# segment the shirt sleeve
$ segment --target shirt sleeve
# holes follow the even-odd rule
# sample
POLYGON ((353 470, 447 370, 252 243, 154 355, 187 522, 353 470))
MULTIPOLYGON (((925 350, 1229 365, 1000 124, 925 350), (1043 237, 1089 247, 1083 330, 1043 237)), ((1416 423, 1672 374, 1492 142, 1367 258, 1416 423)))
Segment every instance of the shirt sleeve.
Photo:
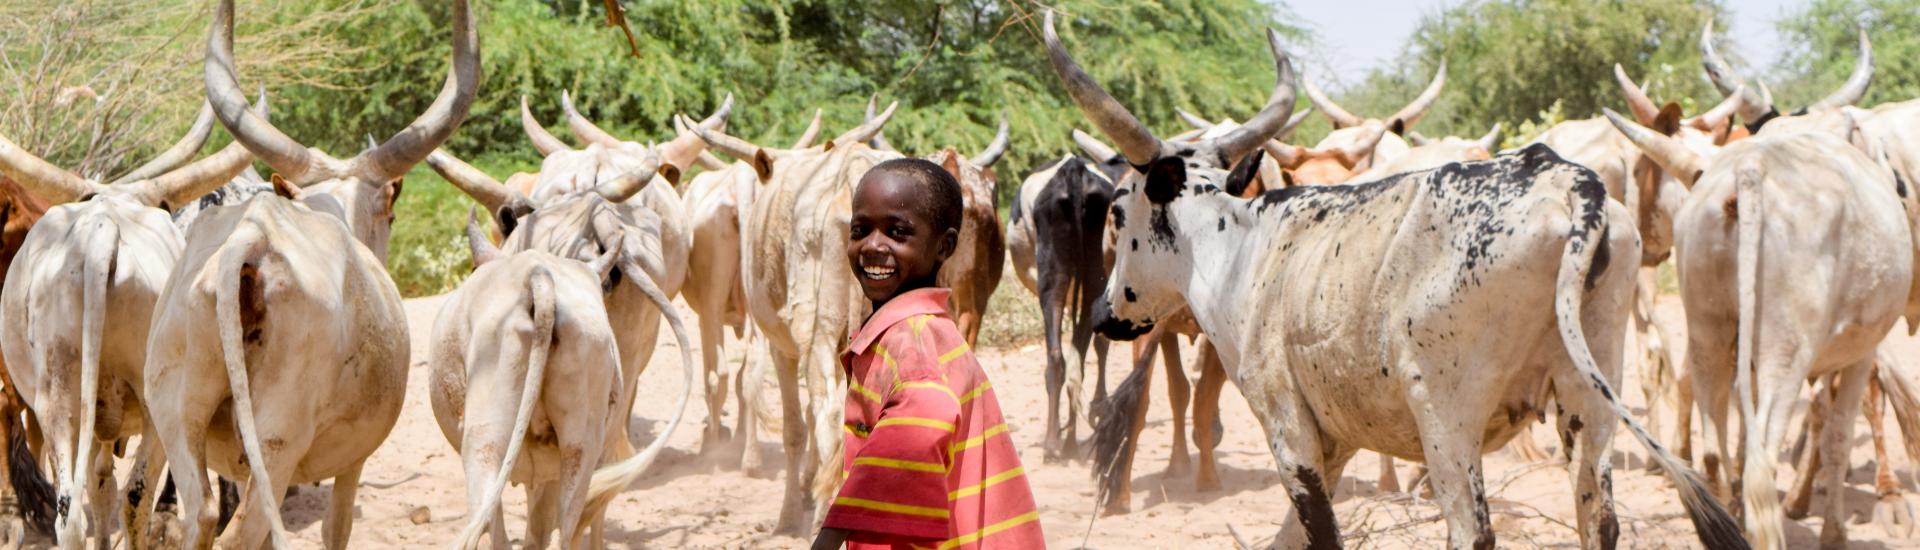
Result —
POLYGON ((882 410, 865 443, 850 463, 846 480, 822 525, 854 531, 849 541, 872 543, 893 543, 946 540, 952 537, 949 477, 952 458, 949 452, 959 416, 959 404, 947 382, 932 345, 932 338, 917 330, 922 324, 909 319, 888 332, 874 348, 893 372, 887 388, 869 388, 885 397, 882 410))

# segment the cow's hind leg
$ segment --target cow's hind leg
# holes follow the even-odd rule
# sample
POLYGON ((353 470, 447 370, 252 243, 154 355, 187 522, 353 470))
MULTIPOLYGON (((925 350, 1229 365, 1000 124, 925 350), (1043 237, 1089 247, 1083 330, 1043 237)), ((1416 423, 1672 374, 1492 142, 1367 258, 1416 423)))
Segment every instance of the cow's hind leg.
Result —
MULTIPOLYGON (((88 489, 90 507, 86 512, 90 518, 94 548, 98 550, 109 550, 112 546, 112 536, 115 531, 115 519, 119 510, 118 485, 114 473, 113 441, 96 441, 93 447, 93 451, 89 466, 94 471, 90 477, 91 485, 88 489)), ((83 437, 92 437, 92 434, 83 434, 83 437)))
POLYGON ((701 452, 708 455, 726 444, 728 438, 722 422, 723 411, 729 391, 729 380, 723 360, 724 353, 724 327, 718 314, 700 316, 699 323, 701 356, 704 369, 705 395, 708 412, 707 424, 702 436, 701 452))
MULTIPOLYGON (((211 416, 211 411, 200 414, 179 410, 194 403, 190 400, 184 400, 177 406, 152 407, 153 422, 168 456, 168 471, 181 505, 180 516, 185 524, 184 547, 199 550, 210 549, 217 531, 218 511, 210 506, 212 497, 205 469, 206 460, 204 446, 207 418, 211 416)), ((149 395, 173 395, 169 393, 155 392, 149 395)))
POLYGON ((354 504, 360 479, 365 463, 364 459, 333 479, 332 493, 323 527, 323 541, 327 550, 342 550, 346 548, 353 526, 354 512, 354 504))
POLYGON ((1837 387, 1834 383, 1838 378, 1837 374, 1823 377, 1815 384, 1812 399, 1807 412, 1799 441, 1789 453, 1789 457, 1797 457, 1795 482, 1785 497, 1784 513, 1789 519, 1799 520, 1808 516, 1816 481, 1822 466, 1822 457, 1819 451, 1819 443, 1837 387))
MULTIPOLYGON (((557 508, 556 501, 559 491, 556 483, 549 482, 535 482, 527 485, 528 499, 528 533, 524 543, 527 548, 547 548, 550 537, 556 529, 557 519, 557 508)), ((563 533, 562 540, 566 539, 563 533)))
POLYGON ((798 382, 799 375, 797 359, 776 350, 773 354, 773 366, 777 374, 782 408, 782 434, 786 472, 786 489, 776 531, 785 534, 798 534, 812 526, 805 525, 805 516, 811 505, 802 471, 807 457, 806 448, 808 433, 800 402, 798 382))
MULTIPOLYGON (((1044 375, 1047 398, 1047 409, 1043 439, 1043 461, 1048 462, 1058 462, 1069 456, 1065 451, 1061 433, 1066 427, 1061 424, 1061 394, 1066 384, 1066 363, 1061 336, 1062 312, 1066 298, 1066 282, 1060 274, 1044 274, 1040 284, 1039 300, 1041 304, 1046 355, 1046 365, 1044 375)), ((1064 421, 1069 425, 1074 421, 1070 412, 1064 421)), ((1041 258, 1042 265, 1046 265, 1047 258, 1041 258)))
POLYGON ((1826 424, 1823 429, 1817 446, 1826 467, 1820 480, 1827 490, 1822 514, 1824 519, 1821 536, 1821 546, 1829 548, 1844 548, 1847 542, 1846 523, 1848 518, 1845 506, 1846 486, 1846 474, 1849 469, 1848 453, 1852 437, 1854 420, 1858 415, 1868 381, 1872 378, 1873 364, 1870 358, 1839 372, 1834 385, 1836 390, 1826 424))
POLYGON ((277 508, 281 505, 300 458, 305 453, 310 436, 286 437, 286 423, 270 420, 272 415, 263 414, 255 425, 261 427, 260 439, 263 443, 263 460, 266 464, 269 480, 249 479, 242 491, 241 503, 233 519, 234 526, 221 535, 219 543, 220 548, 266 548, 272 527, 269 519, 263 511, 267 507, 277 508), (257 483, 266 483, 273 498, 268 502, 259 502, 257 483), (278 447, 269 443, 277 438, 284 443, 278 447))
POLYGON ((1871 433, 1875 454, 1876 473, 1875 477, 1876 501, 1872 521, 1890 535, 1900 538, 1912 538, 1915 528, 1915 514, 1911 505, 1902 494, 1899 480, 1888 455, 1884 421, 1886 401, 1879 377, 1882 373, 1878 370, 1891 367, 1876 364, 1874 378, 1870 380, 1864 405, 1871 433))
POLYGON ((1196 392, 1193 410, 1194 420, 1194 441, 1199 453, 1199 467, 1196 477, 1196 491, 1214 491, 1220 488, 1215 450, 1222 438, 1219 400, 1227 377, 1221 360, 1211 341, 1203 335, 1198 340, 1197 353, 1201 362, 1201 377, 1196 392))

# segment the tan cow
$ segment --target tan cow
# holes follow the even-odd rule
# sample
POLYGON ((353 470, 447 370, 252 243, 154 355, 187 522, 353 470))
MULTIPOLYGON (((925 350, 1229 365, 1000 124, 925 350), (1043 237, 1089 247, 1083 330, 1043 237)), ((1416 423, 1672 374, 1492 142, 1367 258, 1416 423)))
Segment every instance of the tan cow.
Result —
MULTIPOLYGON (((1726 401, 1736 400, 1744 432, 1742 495, 1748 538, 1761 548, 1785 547, 1779 496, 1772 482, 1789 420, 1805 379, 1840 373, 1818 447, 1825 464, 1844 464, 1853 424, 1871 375, 1874 349, 1903 313, 1911 324, 1920 310, 1920 293, 1911 293, 1915 273, 1914 226, 1909 198, 1899 196, 1893 173, 1874 157, 1877 149, 1858 132, 1853 113, 1838 111, 1777 119, 1752 138, 1733 143, 1711 156, 1695 154, 1673 140, 1608 112, 1609 119, 1667 172, 1692 188, 1674 221, 1676 258, 1689 327, 1688 372, 1700 403, 1705 435, 1727 455, 1726 401), (1758 307, 1762 288, 1768 308, 1758 307)), ((1822 545, 1845 544, 1844 468, 1826 468, 1820 483, 1828 488, 1821 537, 1822 545)))
POLYGON ((476 271, 449 296, 434 325, 431 348, 431 396, 436 420, 444 435, 460 452, 467 475, 469 516, 457 547, 475 548, 490 525, 494 549, 509 547, 500 501, 509 479, 528 486, 529 545, 544 548, 554 528, 560 530, 559 547, 573 548, 590 523, 599 532, 607 503, 633 479, 611 479, 612 472, 625 471, 637 476, 654 459, 679 424, 691 395, 694 365, 684 364, 683 393, 673 418, 648 449, 615 465, 615 450, 627 442, 627 417, 614 408, 621 404, 621 364, 605 300, 618 283, 613 277, 624 247, 608 248, 588 264, 563 258, 542 250, 525 250, 509 256, 493 246, 470 216, 467 233, 476 271))
POLYGON ((901 155, 865 145, 893 114, 897 103, 867 123, 818 146, 796 150, 766 149, 704 126, 692 126, 715 150, 751 164, 764 187, 757 192, 744 234, 743 281, 750 315, 765 337, 780 384, 787 483, 778 530, 789 534, 810 530, 840 481, 845 376, 837 355, 849 335, 871 307, 857 291, 840 244, 847 241, 851 192, 858 179, 876 164, 901 155), (805 414, 800 408, 798 381, 804 375, 810 396, 805 414))
MULTIPOLYGON (((108 544, 118 503, 112 471, 112 450, 117 440, 144 432, 146 421, 142 392, 148 328, 156 300, 184 246, 181 234, 172 224, 167 207, 190 201, 233 178, 253 158, 241 145, 231 145, 204 160, 179 169, 151 164, 132 173, 154 175, 110 186, 86 180, 42 160, 0 136, 0 172, 56 204, 23 240, 17 269, 10 269, 0 299, 0 310, 6 321, 0 331, 10 382, 16 384, 48 440, 61 500, 56 535, 62 548, 82 548, 91 529, 101 547, 108 544)), ((199 125, 176 149, 198 149, 208 133, 199 125)), ((205 125, 212 125, 211 111, 203 111, 205 125)))
POLYGON ((187 233, 185 252, 162 290, 149 338, 145 400, 180 494, 189 547, 209 544, 216 516, 207 506, 206 467, 228 477, 249 479, 245 500, 234 520, 239 526, 222 537, 226 546, 256 547, 271 534, 275 547, 291 544, 277 512, 287 485, 333 479, 333 493, 323 532, 328 548, 346 547, 353 520, 353 502, 362 466, 396 423, 405 392, 409 350, 405 316, 396 287, 382 265, 401 177, 455 131, 468 112, 480 83, 478 33, 467 0, 455 0, 450 11, 453 61, 441 93, 422 115, 391 139, 345 161, 296 142, 246 108, 232 64, 233 1, 223 0, 214 13, 205 66, 207 94, 222 125, 245 147, 276 170, 278 194, 204 212, 187 233))

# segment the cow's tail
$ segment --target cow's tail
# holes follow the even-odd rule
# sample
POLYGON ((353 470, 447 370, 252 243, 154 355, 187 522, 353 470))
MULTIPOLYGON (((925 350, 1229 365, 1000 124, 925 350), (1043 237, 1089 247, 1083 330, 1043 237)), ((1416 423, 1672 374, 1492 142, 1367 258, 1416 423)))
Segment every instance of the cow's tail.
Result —
MULTIPOLYGON (((93 462, 100 370, 104 331, 107 283, 112 276, 119 238, 119 228, 111 222, 103 223, 90 233, 83 258, 80 395, 78 402, 80 423, 75 433, 75 452, 68 459, 62 481, 61 500, 65 502, 87 494, 93 482, 93 462)), ((59 537, 62 547, 78 548, 83 545, 86 531, 84 510, 108 503, 89 503, 82 506, 60 507, 59 537)))
POLYGON ((24 519, 28 527, 36 532, 52 536, 55 511, 56 491, 39 467, 37 458, 28 442, 27 423, 21 420, 22 412, 11 412, 3 421, 9 424, 7 442, 7 463, 9 482, 17 498, 18 512, 24 519))
POLYGON ((258 285, 243 284, 245 265, 262 254, 266 243, 264 235, 254 234, 244 247, 231 248, 220 258, 219 277, 216 287, 216 311, 219 335, 233 403, 232 409, 250 471, 249 486, 255 490, 251 498, 269 522, 273 545, 278 548, 291 548, 290 540, 279 512, 278 497, 272 487, 256 425, 246 362, 241 311, 241 287, 257 289, 258 285))
POLYGON ((1604 213, 1606 194, 1584 189, 1572 195, 1576 210, 1572 221, 1574 228, 1565 247, 1556 283, 1555 298, 1556 323, 1571 361, 1578 374, 1588 382, 1589 390, 1599 393, 1680 491, 1681 501, 1689 516, 1704 547, 1711 549, 1743 549, 1748 547, 1739 524, 1709 491, 1697 473, 1673 455, 1642 426, 1619 399, 1610 382, 1600 371, 1588 345, 1581 321, 1581 311, 1589 281, 1603 271, 1610 255, 1607 242, 1608 224, 1604 213))
POLYGON ((655 459, 682 421, 687 406, 694 394, 697 364, 693 359, 687 330, 676 308, 648 274, 633 259, 622 260, 621 267, 630 282, 636 284, 646 297, 659 309, 675 336, 678 349, 682 357, 683 383, 682 394, 665 429, 641 452, 623 461, 600 469, 593 474, 588 496, 587 510, 602 510, 614 497, 639 478, 655 459))
POLYGON ((529 275, 528 290, 532 299, 530 345, 527 360, 528 368, 511 435, 496 476, 488 488, 481 506, 470 512, 467 522, 454 548, 467 549, 477 548, 499 506, 523 447, 536 405, 542 392, 545 374, 555 336, 555 293, 552 275, 545 267, 536 267, 529 275))

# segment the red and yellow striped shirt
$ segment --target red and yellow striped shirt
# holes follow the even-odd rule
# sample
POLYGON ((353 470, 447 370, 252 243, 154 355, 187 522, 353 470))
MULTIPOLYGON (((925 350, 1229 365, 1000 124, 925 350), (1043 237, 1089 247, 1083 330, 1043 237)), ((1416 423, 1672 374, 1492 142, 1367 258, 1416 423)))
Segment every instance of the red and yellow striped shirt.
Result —
POLYGON ((992 386, 945 309, 950 291, 930 287, 901 294, 881 307, 856 334, 842 360, 850 375, 845 418, 845 481, 822 526, 850 530, 848 548, 1016 549, 1045 548, 1036 506, 992 386))

